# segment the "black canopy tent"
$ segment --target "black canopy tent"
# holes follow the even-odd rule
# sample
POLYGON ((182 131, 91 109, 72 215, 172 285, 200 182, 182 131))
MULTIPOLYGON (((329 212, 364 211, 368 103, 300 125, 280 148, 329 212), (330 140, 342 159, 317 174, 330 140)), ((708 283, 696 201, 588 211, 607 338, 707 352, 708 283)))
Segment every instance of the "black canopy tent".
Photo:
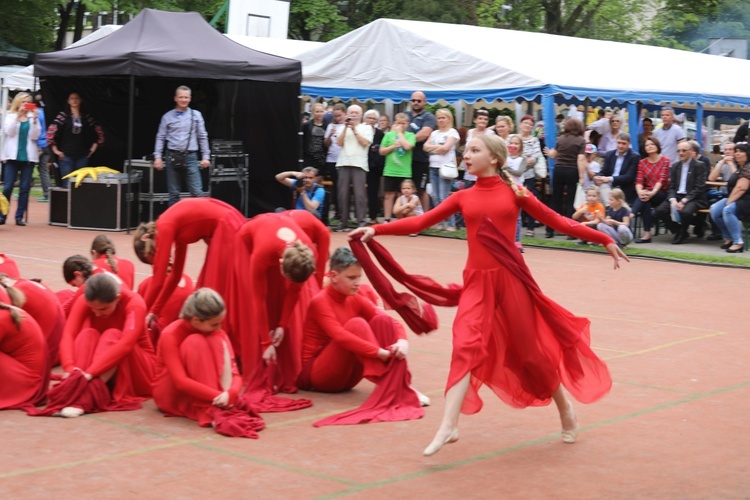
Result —
POLYGON ((168 12, 145 9, 120 30, 87 45, 39 55, 35 58, 34 73, 40 78, 48 122, 64 107, 67 95, 74 90, 80 93, 87 109, 105 129, 105 144, 90 161, 92 166, 103 165, 118 168, 128 159, 143 157, 153 152, 155 137, 161 115, 174 106, 173 96, 177 85, 188 85, 193 91, 192 107, 204 113, 210 139, 241 140, 250 159, 249 180, 249 215, 273 210, 288 203, 288 190, 273 180, 276 172, 298 168, 299 95, 302 74, 300 62, 259 52, 235 43, 215 30, 197 13, 168 12))

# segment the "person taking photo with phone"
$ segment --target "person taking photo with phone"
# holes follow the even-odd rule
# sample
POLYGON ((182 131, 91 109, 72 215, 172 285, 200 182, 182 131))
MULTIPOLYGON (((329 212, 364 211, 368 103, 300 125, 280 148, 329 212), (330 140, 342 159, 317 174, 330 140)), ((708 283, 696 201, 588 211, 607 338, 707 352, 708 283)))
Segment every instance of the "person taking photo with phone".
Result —
MULTIPOLYGON (((24 216, 28 207, 28 200, 34 165, 39 160, 37 141, 41 133, 37 106, 33 104, 31 95, 22 92, 16 95, 4 120, 2 131, 5 137, 5 141, 0 159, 4 162, 3 174, 3 194, 10 202, 15 183, 20 173, 20 189, 18 203, 15 214, 16 225, 25 226, 24 216)), ((6 216, 0 214, 0 225, 5 224, 6 216)))

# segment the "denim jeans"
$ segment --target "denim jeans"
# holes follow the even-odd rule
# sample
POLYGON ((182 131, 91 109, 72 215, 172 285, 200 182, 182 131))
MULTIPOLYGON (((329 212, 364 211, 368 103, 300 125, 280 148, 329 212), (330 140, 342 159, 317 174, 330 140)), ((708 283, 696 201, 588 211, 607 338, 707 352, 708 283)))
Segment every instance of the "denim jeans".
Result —
MULTIPOLYGON (((18 205, 16 210, 15 217, 16 221, 22 221, 28 206, 28 201, 34 167, 34 163, 12 160, 8 160, 5 164, 3 168, 4 173, 3 178, 4 185, 3 190, 3 195, 11 202, 14 185, 20 173, 20 185, 18 205)), ((4 221, 6 217, 0 216, 4 221)))
MULTIPOLYGON (((65 157, 58 160, 58 166, 61 177, 63 177, 78 169, 85 167, 88 161, 88 156, 71 156, 65 155, 65 157)), ((64 179, 61 187, 66 188, 68 187, 68 179, 64 179)))
MULTIPOLYGON (((444 179, 439 174, 440 168, 429 168, 430 174, 430 182, 432 186, 432 195, 435 206, 439 205, 443 201, 450 195, 452 180, 444 179)), ((451 215, 446 220, 448 226, 455 227, 455 216, 451 215)))
POLYGON ((710 210, 711 217, 719 228, 724 239, 727 240, 731 239, 734 245, 740 245, 744 243, 743 236, 743 228, 741 223, 736 214, 737 204, 733 203, 728 206, 726 205, 727 199, 725 198, 711 205, 710 210))
POLYGON ((175 168, 171 165, 170 159, 167 153, 164 158, 167 181, 168 199, 168 206, 172 206, 180 200, 180 196, 183 178, 191 197, 200 197, 204 196, 198 161, 198 153, 186 153, 186 160, 187 166, 175 168))

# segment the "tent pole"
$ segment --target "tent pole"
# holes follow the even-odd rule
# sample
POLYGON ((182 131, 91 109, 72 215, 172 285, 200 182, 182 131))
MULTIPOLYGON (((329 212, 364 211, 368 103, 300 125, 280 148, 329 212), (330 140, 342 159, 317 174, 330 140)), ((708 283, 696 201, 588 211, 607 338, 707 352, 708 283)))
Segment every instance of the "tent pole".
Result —
MULTIPOLYGON (((545 146, 551 149, 555 147, 556 143, 556 127, 555 100, 554 95, 542 96, 542 118, 544 122, 545 142, 545 146)), ((549 158, 547 159, 550 182, 554 172, 555 159, 549 158)))
POLYGON ((639 126, 638 128, 639 120, 638 107, 636 102, 627 102, 628 114, 628 123, 631 139, 631 147, 635 153, 639 153, 639 147, 638 134, 639 126))
POLYGON ((702 131, 703 127, 704 111, 702 103, 698 102, 696 105, 696 135, 695 140, 700 144, 702 151, 705 145, 704 144, 702 131))
POLYGON ((133 138, 135 89, 134 82, 134 75, 130 74, 129 86, 128 126, 127 151, 127 155, 125 169, 127 185, 126 208, 126 234, 130 234, 131 220, 132 189, 130 179, 132 157, 133 155, 133 138))

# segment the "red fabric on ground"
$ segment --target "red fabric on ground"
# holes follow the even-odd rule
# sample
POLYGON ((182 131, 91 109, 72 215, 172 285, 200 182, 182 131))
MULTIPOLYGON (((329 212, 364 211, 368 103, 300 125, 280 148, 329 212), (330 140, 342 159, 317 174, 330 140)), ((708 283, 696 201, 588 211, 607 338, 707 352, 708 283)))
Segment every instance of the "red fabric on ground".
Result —
POLYGON ((477 391, 482 384, 489 386, 502 400, 516 408, 550 404, 552 394, 562 382, 578 400, 587 403, 602 397, 611 388, 611 379, 605 364, 591 351, 589 344, 589 320, 576 317, 543 295, 536 286, 513 244, 519 210, 523 209, 536 219, 558 231, 589 241, 605 245, 613 242, 611 238, 551 211, 530 194, 519 196, 498 177, 479 178, 473 188, 453 194, 436 208, 423 215, 375 226, 376 234, 408 234, 418 232, 443 220, 456 211, 463 213, 467 228, 468 256, 464 273, 464 283, 453 327, 453 351, 446 391, 471 372, 470 388, 462 406, 462 413, 477 413, 483 405, 477 391), (500 239, 493 244, 477 235, 484 219, 489 219, 500 239))
POLYGON ((107 257, 105 256, 101 257, 93 262, 94 265, 99 268, 116 275, 127 285, 129 289, 134 290, 135 276, 135 267, 132 261, 112 255, 111 257, 115 262, 117 269, 116 273, 107 261, 107 257))
POLYGON ((50 366, 59 365, 59 347, 65 323, 65 315, 62 308, 57 299, 55 293, 44 284, 19 278, 13 286, 26 295, 26 301, 23 307, 38 323, 45 338, 50 366))
POLYGON ((273 395, 278 391, 274 383, 277 367, 276 363, 271 363, 265 367, 262 363, 255 368, 255 374, 251 376, 250 383, 238 399, 240 406, 250 408, 259 413, 269 413, 293 411, 311 407, 313 403, 311 400, 302 398, 296 399, 273 395))
POLYGON ((174 322, 165 329, 159 342, 156 373, 153 385, 153 397, 157 407, 167 415, 186 417, 196 421, 202 426, 210 426, 214 419, 216 408, 211 402, 224 391, 221 386, 221 377, 224 364, 224 344, 228 348, 231 365, 232 377, 231 387, 228 388, 230 405, 234 404, 241 388, 242 381, 235 363, 230 341, 224 331, 220 330, 207 334, 200 333, 191 326, 189 321, 182 319, 174 322))
POLYGON ((49 367, 47 350, 43 334, 39 326, 32 316, 21 311, 24 317, 20 325, 20 329, 12 322, 10 310, 0 309, 0 409, 20 408, 42 403, 45 397, 49 378, 49 367))

